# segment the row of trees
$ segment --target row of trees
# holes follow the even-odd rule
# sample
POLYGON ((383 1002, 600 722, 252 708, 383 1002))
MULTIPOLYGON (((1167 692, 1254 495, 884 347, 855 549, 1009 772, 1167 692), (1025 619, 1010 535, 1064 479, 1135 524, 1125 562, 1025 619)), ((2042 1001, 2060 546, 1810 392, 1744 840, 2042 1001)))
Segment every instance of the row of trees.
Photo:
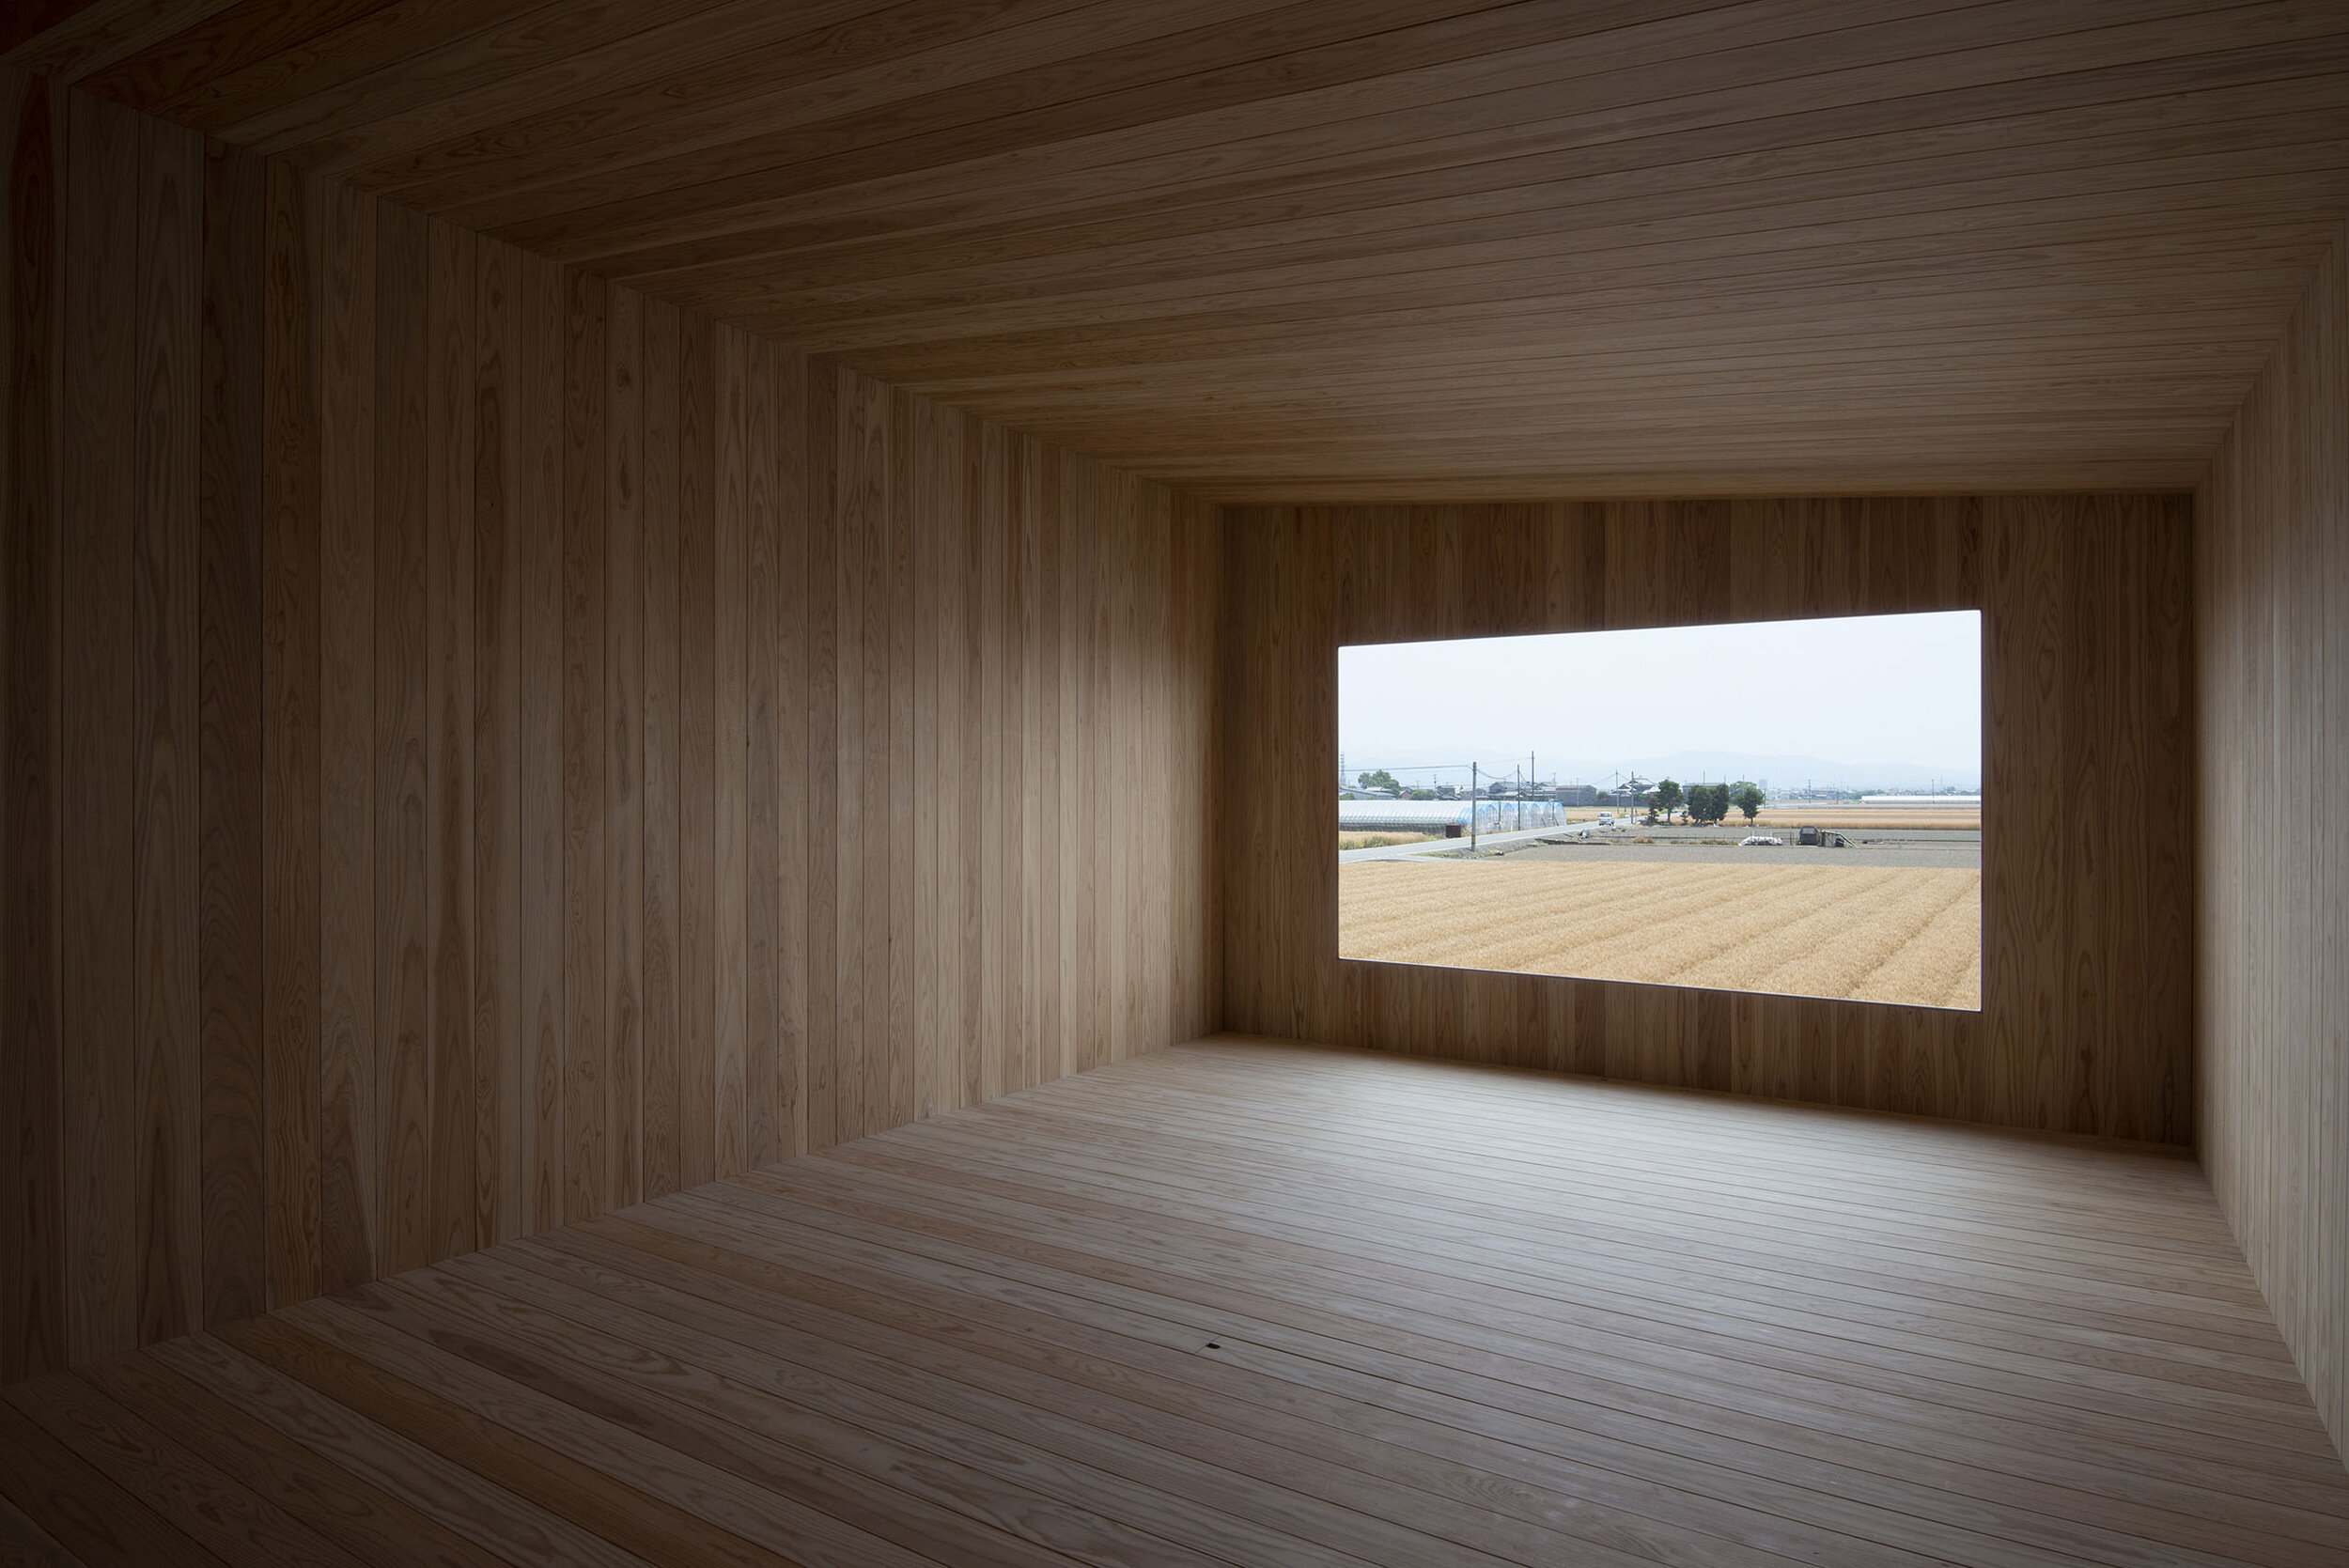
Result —
MULTIPOLYGON (((1671 822, 1683 815, 1693 824, 1717 824, 1724 821, 1733 807, 1740 811, 1750 826, 1766 800, 1762 790, 1750 780, 1726 784, 1685 785, 1667 777, 1646 793, 1649 805, 1648 821, 1671 822)), ((1407 791, 1389 770, 1380 769, 1358 774, 1359 786, 1364 789, 1386 789, 1408 799, 1427 800, 1451 797, 1450 788, 1414 788, 1407 791)))
MULTIPOLYGON (((1430 800, 1452 798, 1455 792, 1450 785, 1406 787, 1387 769, 1361 772, 1358 776, 1359 787, 1364 790, 1386 790, 1397 798, 1417 800, 1430 800)), ((1353 799, 1349 791, 1343 798, 1353 799)))
POLYGON ((1657 782, 1651 799, 1650 820, 1672 821, 1681 813, 1694 824, 1717 824, 1724 821, 1733 806, 1741 812, 1750 826, 1766 800, 1763 791, 1750 780, 1727 784, 1683 785, 1669 778, 1657 782))

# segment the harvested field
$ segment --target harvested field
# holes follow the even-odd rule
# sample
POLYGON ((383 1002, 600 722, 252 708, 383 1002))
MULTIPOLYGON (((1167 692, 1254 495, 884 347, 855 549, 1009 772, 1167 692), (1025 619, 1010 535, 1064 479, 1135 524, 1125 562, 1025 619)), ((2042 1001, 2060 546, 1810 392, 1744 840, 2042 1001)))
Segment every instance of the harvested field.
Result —
POLYGON ((1341 853, 1367 848, 1388 847, 1426 841, 1439 835, 1425 833, 1399 831, 1341 831, 1338 835, 1338 848, 1341 853))
MULTIPOLYGON (((1891 829, 1982 831, 1981 811, 1934 808, 1878 810, 1828 807, 1813 811, 1779 807, 1762 809, 1751 831, 1767 831, 1805 825, 1845 830, 1881 830, 1891 829)), ((1726 826, 1744 829, 1743 814, 1733 812, 1726 826)))
POLYGON ((1340 867, 1340 955, 1350 958, 1978 1009, 1981 986, 1981 873, 1941 869, 1573 863, 1559 861, 1403 861, 1353 862, 1340 867))

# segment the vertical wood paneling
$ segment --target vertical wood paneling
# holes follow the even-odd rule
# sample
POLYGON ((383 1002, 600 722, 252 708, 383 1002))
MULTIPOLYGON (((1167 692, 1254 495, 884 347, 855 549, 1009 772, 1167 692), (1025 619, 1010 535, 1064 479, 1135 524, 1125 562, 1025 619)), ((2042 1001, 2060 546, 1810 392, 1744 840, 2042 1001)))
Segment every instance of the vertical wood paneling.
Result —
POLYGON ((932 1116, 937 1106, 943 991, 940 881, 939 806, 945 781, 939 755, 939 620, 941 606, 940 476, 933 406, 900 392, 893 405, 893 456, 908 534, 912 596, 912 672, 910 686, 913 727, 909 853, 912 866, 913 1063, 910 1102, 915 1118, 932 1116))
POLYGON ((2186 504, 2179 497, 2111 496, 1438 507, 1226 509, 1224 804, 1221 812, 1225 1026, 1400 1050, 1547 1064, 1652 1081, 2180 1143, 2188 1137, 2190 881, 2174 846, 2186 838, 2190 792, 2164 788, 2193 730, 2185 687, 2186 504), (1984 611, 1985 767, 1984 1010, 1977 1014, 1338 961, 1334 876, 1320 836, 1296 825, 1334 819, 1325 784, 1333 768, 1334 647, 1343 643, 1968 607, 1984 611), (1480 570, 1445 567, 1472 538, 1480 570), (2155 952, 2169 973, 2159 985, 2147 972, 2155 952))
MULTIPOLYGON (((2328 821, 2349 724, 2349 231, 2341 231, 2235 418, 2201 489, 2193 563, 2198 808, 2193 837, 2199 911, 2193 953, 2199 1047, 2195 1093, 2200 1150, 2216 1192, 2337 1445, 2349 1443, 2349 1243, 2341 1221, 2349 1203, 2349 1044, 2341 1026, 2341 999, 2349 990, 2341 910, 2349 904, 2349 861, 2328 821)), ((2182 873, 2164 863, 2153 875, 2165 880, 2182 873)))
POLYGON ((747 442, 749 346, 737 331, 722 325, 712 329, 713 483, 709 574, 713 710, 712 807, 714 839, 712 877, 711 1173, 732 1173, 747 1168, 746 1036, 750 989, 748 923, 755 888, 763 884, 770 919, 773 890, 770 831, 763 855, 754 858, 750 835, 748 771, 753 742, 748 628, 749 451, 747 442))
POLYGON ((987 897, 986 867, 998 849, 978 828, 989 819, 988 734, 985 675, 986 616, 981 592, 985 542, 981 531, 986 443, 985 427, 973 422, 961 425, 954 507, 955 530, 950 556, 958 593, 950 619, 955 634, 951 654, 957 679, 953 704, 959 728, 957 811, 954 836, 960 891, 956 905, 959 1012, 955 1045, 956 1104, 973 1104, 981 1097, 988 999, 985 979, 987 897))
POLYGON ((430 1256, 444 1257, 480 1246, 474 978, 474 899, 473 769, 475 662, 474 515, 475 495, 476 236, 436 221, 428 228, 428 470, 426 571, 428 844, 430 1050, 429 1055, 430 1256))
POLYGON ((355 191, 6 75, 8 464, 0 645, 7 767, 0 1010, 8 1017, 5 1364, 10 1380, 371 1279, 1052 1078, 1214 1025, 1211 748, 1218 518, 1090 460, 355 191))
POLYGON ((199 511, 198 919, 203 1146, 203 1321, 208 1327, 264 1311, 268 1301, 262 1040, 263 914, 260 866, 251 850, 262 833, 261 582, 262 236, 266 169, 215 144, 205 161, 199 511))
POLYGON ((677 941, 678 938, 678 349, 677 312, 660 301, 644 303, 642 524, 641 569, 643 671, 642 769, 643 853, 642 1010, 643 1194, 649 1197, 676 1190, 679 1164, 677 941))
POLYGON ((66 272, 63 353, 66 398, 57 593, 59 636, 60 975, 66 1185, 69 1351, 76 1360, 120 1353, 136 1343, 134 1056, 131 976, 135 965, 132 908, 133 745, 132 583, 137 396, 138 127, 135 117, 78 94, 70 99, 66 212, 71 264, 66 272))
POLYGON ((834 822, 832 843, 833 923, 833 1023, 824 1083, 813 1089, 817 1104, 830 1110, 817 1141, 826 1143, 862 1136, 871 1072, 879 1053, 886 1051, 886 922, 889 892, 883 858, 876 864, 885 817, 887 600, 879 593, 884 473, 877 471, 885 436, 872 425, 876 414, 867 382, 834 365, 823 373, 833 388, 831 506, 817 512, 817 526, 823 530, 828 512, 833 543, 833 654, 837 686, 832 755, 834 822), (875 976, 875 952, 884 956, 875 976))
POLYGON ((2005 497, 1989 503, 1983 640, 1984 734, 2010 738, 1984 751, 1984 887, 2001 894, 1984 898, 1983 975, 1984 995, 2001 1000, 1983 1019, 1993 1119, 2017 1125, 2044 1125, 2062 1110, 2057 1075, 2063 1005, 2064 967, 2046 960, 2061 953, 2064 837, 2018 830, 2033 819, 2077 805, 2063 795, 2061 725, 2065 676, 2062 631, 2063 539, 2054 502, 2005 497))
MULTIPOLYGON (((689 315, 680 321, 677 379, 677 1014, 676 1082, 677 1162, 672 1184, 691 1188, 714 1176, 714 1141, 716 988, 717 775, 715 439, 713 328, 706 318, 689 315)), ((725 864, 738 886, 740 862, 739 853, 725 864)))
POLYGON ((321 183, 312 191, 308 208, 314 229, 318 418, 320 442, 319 605, 319 1049, 320 1287, 333 1293, 374 1277, 379 1157, 375 925, 377 802, 374 757, 375 652, 377 204, 343 187, 321 183))
POLYGON ((805 497, 803 722, 807 814, 802 877, 795 886, 788 881, 781 918, 805 921, 804 994, 807 1147, 823 1147, 840 1140, 833 1120, 841 1006, 838 964, 842 923, 838 846, 849 837, 840 798, 838 753, 842 747, 843 633, 839 622, 840 532, 833 520, 838 421, 838 375, 827 361, 815 361, 807 367, 805 448, 809 458, 805 497))
MULTIPOLYGON (((1118 535, 1104 529, 1088 540, 1090 569, 1081 614, 1085 625, 1083 663, 1088 722, 1085 744, 1089 815, 1095 823, 1091 878, 1082 916, 1093 938, 1085 1009, 1088 1067, 1115 1058, 1112 998, 1117 931, 1112 917, 1115 890, 1111 870, 1118 846, 1108 816, 1115 787, 1109 764, 1115 735, 1115 726, 1097 721, 1117 708, 1111 676, 1114 659, 1112 594, 1116 579, 1118 535)), ((1082 465, 1080 478, 1091 511, 1098 494, 1099 471, 1094 465, 1082 465)), ((967 1097, 977 1099, 978 1078, 974 1068, 967 1097)), ((974 947, 970 956, 974 975, 980 955, 974 947)), ((975 831, 975 817, 965 830, 975 831)))
MULTIPOLYGON (((1095 530, 1089 503, 1092 463, 1072 459, 1062 465, 1059 632, 1063 652, 1059 669, 1063 723, 1061 758, 1064 890, 1062 898, 1063 1058, 1066 1072, 1081 1072, 1097 1064, 1100 1036, 1093 1006, 1098 935, 1092 914, 1094 859, 1100 844, 1098 817, 1092 796, 1093 780, 1091 620, 1095 530)), ((1214 599, 1212 583, 1183 585, 1206 594, 1210 608, 1214 599)), ((952 848, 941 848, 952 864, 952 848)), ((1212 647, 1199 656, 1212 660, 1212 647)))
MULTIPOLYGON (((773 968, 774 1024, 769 1139, 762 1144, 754 1128, 754 1160, 764 1146, 775 1159, 811 1151, 810 1070, 814 986, 812 867, 818 850, 813 811, 796 803, 815 800, 817 758, 812 743, 793 743, 808 734, 816 701, 813 677, 816 577, 815 534, 819 503, 828 505, 830 468, 820 461, 818 408, 812 390, 817 373, 806 356, 766 344, 760 349, 770 420, 756 422, 753 450, 763 441, 777 589, 773 622, 773 729, 779 748, 772 778, 777 898, 773 968)), ((753 1052, 754 1086, 760 1087, 761 1057, 753 1052)), ((754 1109, 769 1104, 754 1094, 754 1109)), ((753 638, 759 636, 754 609, 753 638)))
MULTIPOLYGON (((62 206, 60 103, 42 80, 0 75, 8 183, 0 261, 7 268, 5 472, 0 476, 0 1247, 10 1266, 0 1274, 0 1383, 63 1367, 70 1358, 68 1296, 70 1281, 58 958, 57 566, 58 562, 62 206)), ((255 1215, 237 1252, 251 1278, 260 1219, 255 1215)), ((246 1180, 236 1196, 251 1194, 258 1180, 246 1180)), ((256 1089, 239 1102, 249 1113, 256 1089)))
POLYGON ((430 1050, 426 741, 427 717, 427 233, 423 219, 387 205, 377 211, 374 480, 374 931, 377 1073, 377 1270, 392 1274, 430 1260, 429 1160, 430 1050))
POLYGON ((886 735, 881 765, 884 784, 872 788, 873 798, 887 801, 881 846, 889 898, 883 985, 886 999, 887 1048, 867 1099, 865 1129, 873 1132, 916 1120, 920 1114, 915 1094, 915 1031, 922 970, 914 913, 916 848, 913 797, 917 783, 914 716, 920 677, 915 663, 911 467, 902 452, 895 397, 887 387, 874 382, 882 405, 875 413, 884 445, 880 458, 889 496, 882 520, 885 595, 888 607, 886 735))
POLYGON ((1017 869, 1017 797, 1007 793, 1006 773, 1019 738, 1008 706, 1005 648, 1010 622, 1006 579, 1007 532, 1004 526, 1005 432, 988 426, 978 432, 972 534, 977 568, 973 576, 975 638, 978 645, 976 706, 980 733, 977 779, 980 821, 995 830, 978 838, 978 1004, 969 1098, 974 1102, 1003 1093, 1005 1056, 1012 1047, 1004 1019, 1011 1004, 1010 972, 1017 960, 1016 925, 1003 917, 1013 906, 1006 894, 1006 863, 1017 869))
POLYGON ((318 1227, 319 886, 319 444, 310 332, 312 309, 305 193, 293 170, 272 165, 268 181, 264 262, 263 577, 262 634, 264 981, 263 1033, 267 1124, 269 1295, 272 1306, 308 1298, 319 1290, 318 1227))
MULTIPOLYGON (((1016 1031, 1019 1052, 1011 1072, 1021 1081, 1040 1081, 1058 1048, 1053 1004, 1057 986, 1057 846, 1049 842, 1056 824, 1051 795, 1056 774, 1057 673, 1050 665, 1053 623, 1046 608, 1057 592, 1053 534, 1058 506, 1060 452, 1024 434, 1019 437, 1018 487, 1008 499, 1018 540, 1015 560, 1019 675, 1021 876, 1019 896, 1028 916, 1021 922, 1020 1013, 1016 1031)), ((1146 813, 1150 801, 1136 801, 1146 813)))
POLYGON ((133 541, 134 908, 138 1223, 139 1336, 142 1343, 186 1331, 201 1323, 201 1066, 197 882, 199 475, 203 153, 200 138, 175 126, 140 122, 137 494, 133 541))
POLYGON ((603 456, 606 491, 604 571, 605 695, 604 847, 606 867, 602 973, 606 991, 607 1157, 605 1205, 625 1207, 642 1196, 644 907, 644 526, 642 488, 645 443, 643 299, 616 287, 610 291, 606 366, 607 404, 603 456))
POLYGON ((610 1109, 606 1007, 605 708, 606 368, 609 292, 601 282, 575 272, 568 277, 566 303, 564 466, 562 529, 561 680, 565 1143, 563 1218, 575 1222, 604 1211, 609 1190, 610 1109))
POLYGON ((473 932, 471 1016, 474 1107, 474 1209, 475 1233, 483 1244, 521 1233, 525 1164, 523 1066, 528 1057, 522 1026, 521 728, 521 534, 529 525, 521 511, 524 373, 518 254, 511 248, 482 239, 474 255, 472 523, 474 675, 470 770, 473 932))
POLYGON ((802 688, 786 682, 786 649, 804 657, 808 635, 805 613, 786 615, 785 605, 805 606, 805 526, 786 534, 777 491, 779 430, 774 357, 765 345, 744 338, 740 343, 743 479, 744 643, 744 990, 742 1163, 761 1165, 798 1146, 780 1114, 786 1061, 804 1062, 806 916, 804 834, 786 835, 785 827, 813 814, 814 801, 804 793, 810 737, 802 688), (789 1033, 788 1002, 799 996, 799 1032, 789 1033), (799 957, 795 989, 786 952, 795 937, 799 957), (786 557, 786 537, 801 543, 796 557, 786 557), (786 802, 802 801, 801 811, 786 816, 786 802))
POLYGON ((564 881, 564 515, 567 305, 562 271, 536 257, 519 257, 521 336, 520 425, 521 510, 518 527, 519 663, 518 681, 520 1022, 522 1031, 524 1107, 521 1123, 529 1146, 521 1160, 524 1209, 516 1225, 529 1234, 561 1223, 566 1161, 564 881))

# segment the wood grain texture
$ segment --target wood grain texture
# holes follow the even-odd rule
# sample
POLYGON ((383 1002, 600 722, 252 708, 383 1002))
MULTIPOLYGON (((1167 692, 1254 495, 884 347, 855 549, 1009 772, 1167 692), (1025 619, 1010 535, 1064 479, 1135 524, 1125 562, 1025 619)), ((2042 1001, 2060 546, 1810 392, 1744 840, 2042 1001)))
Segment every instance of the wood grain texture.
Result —
POLYGON ((645 300, 630 290, 612 290, 607 322, 604 551, 604 839, 606 891, 600 974, 605 991, 607 1185, 599 1207, 626 1206, 642 1196, 644 1022, 644 611, 645 590, 643 472, 647 417, 643 383, 645 300))
POLYGON ((0 1410, 0 1498, 59 1538, 87 1517, 145 1535, 150 1561, 186 1542, 232 1559, 406 1560, 865 1564, 1299 1563, 1312 1568, 1830 1563, 2313 1568, 2349 1550, 2349 1483, 2202 1177, 2177 1151, 1220 1036, 1067 1079, 67 1375, 14 1386, 0 1410))
POLYGON ((474 681, 471 717, 472 891, 473 894, 472 1017, 474 1113, 473 1203, 476 1239, 482 1243, 521 1233, 524 1172, 533 1149, 524 1116, 526 1068, 535 1054, 522 1022, 523 969, 521 954, 521 536, 531 521, 521 509, 523 378, 521 256, 512 248, 487 241, 477 244, 474 259, 473 540, 474 681))
POLYGON ((642 1099, 645 1190, 675 1190, 678 1184, 681 1135, 678 1097, 679 580, 679 396, 677 312, 659 301, 646 302, 644 394, 647 411, 643 470, 643 566, 635 580, 641 601, 644 676, 642 691, 643 1028, 642 1099))
MULTIPOLYGON (((750 920, 753 908, 770 911, 775 891, 773 835, 770 830, 754 860, 750 830, 750 779, 754 715, 770 732, 772 660, 762 669, 765 704, 753 704, 749 600, 749 388, 752 345, 729 326, 712 327, 712 485, 708 568, 710 578, 712 880, 715 891, 709 936, 712 966, 710 1170, 745 1167, 750 1109, 747 1056, 751 1020, 750 920)), ((768 940, 761 1040, 772 1040, 772 939, 768 940)), ((769 625, 758 646, 771 650, 773 628, 769 625)))
POLYGON ((473 754, 476 678, 474 537, 477 337, 476 235, 435 221, 427 225, 425 610, 426 908, 428 935, 428 1100, 424 1133, 428 1155, 428 1231, 429 1256, 444 1256, 480 1245, 477 1183, 479 1084, 475 1074, 474 902, 473 754))
POLYGON ((333 1292, 370 1276, 380 1235, 377 966, 376 567, 377 204, 343 187, 321 182, 310 200, 319 311, 315 325, 319 428, 341 433, 320 446, 319 640, 320 1286, 333 1292))
POLYGON ((415 1266, 430 1256, 428 1196, 430 1079, 429 957, 426 891, 428 861, 426 502, 427 395, 426 225, 419 216, 384 206, 377 211, 374 564, 375 908, 371 946, 376 966, 377 1266, 392 1271, 415 1266))
POLYGON ((5 899, 0 899, 0 1072, 8 1105, 0 1172, 10 1194, 0 1215, 0 1244, 9 1264, 0 1294, 0 1382, 63 1367, 69 1360, 63 1056, 57 954, 60 887, 57 596, 61 483, 61 364, 66 105, 41 79, 0 74, 8 145, 6 366, 7 438, 0 591, 5 597, 5 781, 0 781, 0 831, 5 836, 5 899))
POLYGON ((1271 0, 1013 0, 982 6, 848 0, 777 8, 737 0, 606 6, 556 28, 522 0, 397 6, 101 0, 21 44, 10 61, 829 357, 889 382, 1220 500, 1318 502, 1608 495, 2041 492, 2191 487, 2349 201, 2349 26, 2334 6, 2101 0, 1950 7, 1932 0, 1543 7, 1486 0, 1364 0, 1340 9, 1271 0))
POLYGON ((607 290, 599 282, 576 273, 566 277, 565 401, 562 542, 562 749, 564 1037, 566 1128, 563 1212, 567 1219, 584 1219, 605 1207, 609 1110, 606 1099, 603 942, 605 887, 603 783, 605 777, 604 695, 604 385, 607 290))
POLYGON ((2180 846, 2190 837, 2192 793, 2140 782, 2182 776, 2192 730, 2186 601, 2191 508, 2184 496, 1226 508, 1222 731, 1225 1019, 1255 1032, 2051 1130, 2184 1143, 2192 1140, 2192 893, 2180 846), (1984 612, 1984 1001, 1981 1014, 1343 961, 1336 956, 1335 867, 1304 823, 1335 820, 1325 782, 1335 774, 1335 650, 1342 644, 1964 608, 1984 612))
POLYGON ((186 891, 198 884, 199 487, 203 149, 199 139, 175 127, 150 122, 140 127, 137 497, 132 545, 133 723, 135 727, 132 926, 140 961, 132 985, 137 1047, 139 1333, 143 1341, 185 1331, 202 1322, 202 1175, 199 913, 186 891))
POLYGON ((263 387, 262 719, 263 1062, 267 1128, 269 1297, 273 1306, 307 1298, 322 1288, 319 1237, 320 942, 319 432, 312 336, 315 300, 304 184, 288 166, 269 168, 262 283, 267 333, 263 387))
POLYGON ((63 320, 65 414, 56 600, 60 670, 59 757, 60 909, 59 968, 62 1038, 68 1342, 74 1358, 88 1358, 138 1342, 136 1064, 130 975, 134 974, 132 607, 137 386, 138 121, 96 100, 74 94, 68 108, 66 220, 69 256, 63 320))
POLYGON ((2223 1209, 2337 1443, 2349 1443, 2349 1254, 2340 1220, 2349 1199, 2349 1051, 2340 1026, 2344 973, 2341 912, 2349 863, 2327 826, 2326 781, 2337 773, 2349 723, 2349 232, 2342 232, 2235 419, 2202 489, 2193 571, 2197 698, 2202 718, 2196 764, 2201 804, 2196 846, 2199 1149, 2223 1209))
POLYGON ((269 1210, 262 1151, 264 914, 260 868, 248 849, 263 830, 262 667, 263 521, 261 438, 263 317, 262 204, 267 194, 266 166, 215 143, 208 149, 202 214, 206 248, 203 267, 199 603, 198 857, 204 1208, 203 1322, 208 1326, 265 1311, 269 1297, 263 1219, 269 1210))
MULTIPOLYGON (((739 826, 733 855, 721 862, 718 842, 719 747, 718 584, 715 327, 705 317, 688 316, 680 324, 677 379, 677 432, 676 661, 677 920, 676 1187, 697 1186, 715 1175, 716 1035, 719 997, 719 867, 725 864, 728 881, 739 887, 739 826)), ((741 757, 739 623, 731 626, 734 642, 733 758, 741 757)), ((734 1007, 740 1008, 739 949, 728 973, 734 1007)))
MULTIPOLYGON (((1165 644, 1164 627, 1214 616, 1217 582, 1174 574, 1167 493, 769 339, 95 97, 8 75, 10 444, 6 604, 8 1115, 7 1376, 13 1381, 402 1271, 1167 1043, 1217 1006, 1211 965, 1159 965, 1153 948, 1212 923, 1207 779, 1213 648, 1165 644), (1081 924, 1143 991, 1132 1019, 1067 1020, 1056 1001, 1071 889, 1111 885, 1081 924), (977 648, 988 670, 993 793, 977 784, 978 725, 947 669, 977 648), (1190 846, 1189 865, 1092 875, 1084 856, 1160 834, 1190 846), (992 869, 952 916, 929 909, 944 860, 967 861, 967 833, 992 869), (1064 626, 1056 608, 1076 570, 1125 573, 1083 600, 1116 609, 1064 626), (1082 853, 1055 798, 1065 776, 1093 802, 1082 853), (1122 671, 1090 708, 1060 700, 1074 671, 1122 671), (974 1051, 946 987, 995 1005, 974 1051)), ((1216 518, 1195 509, 1179 529, 1193 554, 1215 549, 1216 518)))
POLYGON ((520 260, 521 520, 519 526, 520 669, 519 727, 520 1022, 525 1043, 520 1080, 526 1101, 520 1113, 528 1151, 521 1161, 523 1208, 513 1219, 520 1233, 530 1234, 560 1222, 567 1161, 565 1044, 564 680, 566 302, 563 272, 536 257, 520 260))

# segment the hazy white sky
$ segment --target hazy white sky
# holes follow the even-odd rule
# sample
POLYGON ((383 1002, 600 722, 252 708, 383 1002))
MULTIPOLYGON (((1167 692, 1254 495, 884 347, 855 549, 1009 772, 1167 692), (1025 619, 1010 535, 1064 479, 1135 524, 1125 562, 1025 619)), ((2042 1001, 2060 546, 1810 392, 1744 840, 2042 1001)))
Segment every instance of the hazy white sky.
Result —
POLYGON ((1944 778, 1979 778, 1981 741, 1980 613, 1964 612, 1344 647, 1339 654, 1339 742, 1348 768, 1473 760, 1501 768, 1534 751, 1542 775, 1592 781, 1634 761, 1697 753, 1917 765, 1942 770, 1944 778))

